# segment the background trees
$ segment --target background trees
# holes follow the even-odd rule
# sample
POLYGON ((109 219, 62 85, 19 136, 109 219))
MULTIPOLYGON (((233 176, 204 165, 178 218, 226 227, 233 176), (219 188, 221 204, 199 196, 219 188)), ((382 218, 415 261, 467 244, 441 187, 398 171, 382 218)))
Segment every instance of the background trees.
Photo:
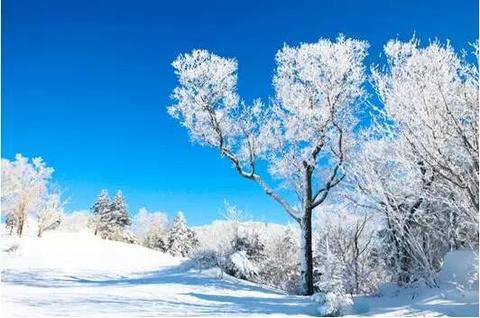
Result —
POLYGON ((160 212, 151 213, 144 208, 141 208, 138 212, 134 219, 132 226, 133 231, 143 245, 149 248, 156 249, 165 252, 168 250, 167 240, 168 242, 168 230, 169 224, 167 215, 160 212))
POLYGON ((414 39, 408 42, 391 41, 384 47, 388 65, 382 70, 376 66, 372 72, 373 82, 383 106, 374 108, 374 118, 377 122, 368 130, 365 144, 359 150, 356 162, 352 165, 352 175, 356 175, 357 188, 364 195, 362 204, 381 213, 385 219, 385 228, 380 233, 387 263, 396 281, 403 284, 422 279, 434 285, 436 273, 440 268, 445 253, 452 249, 478 245, 478 66, 455 53, 451 46, 434 42, 425 47, 420 47, 418 40, 414 39))
POLYGON ((135 239, 131 234, 132 233, 125 231, 127 226, 131 225, 131 220, 127 210, 127 206, 125 200, 121 191, 118 191, 114 199, 111 200, 106 190, 102 190, 92 207, 92 211, 95 231, 94 230, 95 235, 99 234, 103 238, 107 239, 120 240, 134 243, 135 239))
POLYGON ((303 44, 298 47, 285 47, 276 54, 277 66, 274 77, 275 96, 272 103, 264 105, 258 100, 251 105, 246 105, 240 101, 236 91, 236 79, 237 64, 235 60, 223 58, 202 50, 179 56, 173 63, 179 82, 173 93, 176 102, 168 111, 187 128, 193 141, 217 148, 223 156, 227 157, 241 176, 255 182, 287 212, 301 226, 301 293, 306 295, 313 294, 312 224, 312 210, 324 202, 332 188, 344 178, 342 168, 350 147, 352 130, 355 125, 354 110, 355 103, 364 96, 362 85, 365 78, 363 62, 367 46, 365 42, 340 37, 334 42, 322 39, 312 44, 303 44), (279 180, 299 198, 296 204, 291 204, 262 177, 257 166, 260 159, 268 164, 270 174, 279 180))

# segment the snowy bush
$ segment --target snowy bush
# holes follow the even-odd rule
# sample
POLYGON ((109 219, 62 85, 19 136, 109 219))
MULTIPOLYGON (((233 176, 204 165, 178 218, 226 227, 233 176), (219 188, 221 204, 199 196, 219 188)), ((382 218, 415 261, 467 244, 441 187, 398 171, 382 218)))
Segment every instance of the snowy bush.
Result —
POLYGON ((105 239, 122 242, 132 244, 138 244, 138 241, 135 235, 135 234, 128 230, 120 228, 121 227, 113 227, 111 231, 107 232, 102 232, 101 235, 102 238, 105 239))
POLYGON ((330 262, 330 268, 324 267, 328 270, 324 272, 320 281, 315 284, 315 287, 318 292, 312 297, 313 301, 318 305, 318 310, 321 316, 339 316, 343 315, 349 311, 353 302, 351 296, 346 293, 341 277, 338 275, 342 272, 339 262, 330 262))
POLYGON ((329 317, 334 317, 341 316, 350 312, 353 301, 349 295, 338 292, 320 292, 313 295, 312 298, 313 302, 318 305, 317 309, 320 316, 329 317))
POLYGON ((258 269, 256 265, 248 257, 246 251, 238 251, 228 256, 223 269, 228 274, 241 279, 248 280, 254 280, 258 275, 258 269))
POLYGON ((189 260, 184 263, 185 268, 192 268, 201 270, 204 269, 208 269, 218 267, 224 270, 225 260, 224 256, 219 255, 219 253, 213 250, 197 250, 190 256, 189 260))
POLYGON ((18 254, 21 248, 19 243, 17 242, 16 242, 12 244, 7 248, 3 250, 3 251, 9 254, 18 254))
POLYGON ((240 251, 244 252, 248 259, 254 262, 258 263, 265 259, 265 245, 261 240, 259 234, 254 230, 243 227, 241 227, 235 236, 231 243, 231 248, 234 253, 240 251))
POLYGON ((244 212, 233 206, 226 204, 225 213, 226 221, 216 221, 211 224, 195 228, 200 244, 200 250, 190 256, 189 266, 202 269, 212 267, 218 267, 223 271, 235 277, 264 284, 284 290, 290 293, 298 293, 299 288, 298 281, 299 276, 298 265, 298 237, 297 228, 276 224, 247 221, 244 212))

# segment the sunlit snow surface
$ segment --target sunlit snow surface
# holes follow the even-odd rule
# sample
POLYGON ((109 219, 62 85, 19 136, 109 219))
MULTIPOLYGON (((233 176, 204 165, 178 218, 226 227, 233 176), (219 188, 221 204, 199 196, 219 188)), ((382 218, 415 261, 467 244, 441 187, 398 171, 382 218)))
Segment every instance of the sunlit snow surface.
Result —
MULTIPOLYGON (((308 297, 288 296, 281 292, 219 274, 216 270, 201 271, 187 270, 180 265, 182 260, 143 247, 98 239, 89 233, 48 232, 41 240, 31 235, 20 239, 2 234, 2 262, 1 317, 103 317, 216 316, 306 316, 315 314, 315 308, 308 297), (5 251, 18 244, 17 251, 5 251)), ((364 315, 379 315, 440 316, 444 315, 465 316, 478 316, 478 285, 476 291, 459 291, 455 284, 446 284, 436 289, 424 288, 399 289, 392 286, 383 288, 383 297, 363 297, 356 299, 355 314, 364 315)), ((455 256, 460 261, 471 261, 471 252, 455 256)))
POLYGON ((18 241, 20 247, 16 254, 2 254, 2 313, 7 313, 6 317, 49 317, 56 316, 87 317, 147 317, 170 316, 231 316, 283 314, 288 315, 312 312, 313 308, 308 300, 301 297, 287 296, 279 292, 228 277, 219 280, 217 271, 187 271, 179 265, 181 261, 168 255, 138 246, 109 241, 101 240, 88 233, 62 233, 50 232, 41 239, 27 237, 20 240, 2 237, 2 251, 18 241))

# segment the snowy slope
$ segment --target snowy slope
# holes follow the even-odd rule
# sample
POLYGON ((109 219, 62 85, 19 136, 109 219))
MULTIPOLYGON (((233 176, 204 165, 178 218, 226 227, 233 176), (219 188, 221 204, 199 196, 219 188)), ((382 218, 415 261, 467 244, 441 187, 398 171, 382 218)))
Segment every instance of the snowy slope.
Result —
MULTIPOLYGON (((134 245, 102 240, 86 232, 47 232, 43 238, 27 237, 20 239, 3 235, 0 243, 2 251, 2 282, 1 317, 96 317, 223 316, 275 316, 300 317, 315 314, 315 308, 308 297, 292 296, 227 276, 220 277, 216 270, 203 271, 185 270, 180 264, 182 260, 162 253, 134 245), (13 246, 18 246, 17 250, 9 253, 5 251, 13 246)), ((364 316, 478 316, 478 284, 468 288, 467 273, 476 259, 471 251, 457 251, 447 256, 444 268, 440 276, 440 288, 417 287, 406 289, 387 284, 381 291, 382 297, 367 296, 355 298, 354 314, 364 316)))
POLYGON ((229 277, 218 279, 219 273, 213 270, 201 272, 183 270, 181 266, 176 266, 182 261, 168 255, 138 246, 98 239, 89 233, 75 233, 49 232, 41 239, 27 237, 20 240, 2 236, 2 251, 15 244, 19 245, 18 252, 9 254, 2 252, 2 312, 2 317, 49 317, 58 316, 81 317, 146 317, 169 316, 219 316, 272 315, 279 316, 295 314, 312 313, 314 309, 307 298, 291 296, 229 277))

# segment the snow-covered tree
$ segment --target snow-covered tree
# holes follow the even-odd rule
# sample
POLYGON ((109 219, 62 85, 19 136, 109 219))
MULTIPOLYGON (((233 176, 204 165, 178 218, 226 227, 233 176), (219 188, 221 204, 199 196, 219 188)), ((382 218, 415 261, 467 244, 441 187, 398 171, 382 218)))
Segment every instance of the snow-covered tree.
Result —
POLYGON ((63 207, 63 203, 59 193, 49 193, 45 199, 37 215, 37 221, 38 231, 37 236, 41 237, 43 232, 46 231, 58 228, 63 220, 63 216, 64 212, 63 207))
POLYGON ((168 252, 174 256, 182 256, 184 257, 188 255, 198 247, 199 243, 195 232, 187 226, 186 220, 182 212, 178 212, 168 233, 168 252))
POLYGON ((169 113, 188 130, 193 141, 217 148, 221 155, 229 159, 241 176, 256 183, 288 213, 301 226, 300 252, 301 274, 301 293, 307 295, 313 294, 312 226, 311 222, 313 210, 325 201, 331 189, 341 182, 344 177, 343 168, 352 142, 351 133, 355 125, 354 111, 356 103, 363 98, 365 93, 362 87, 365 78, 363 60, 366 55, 367 43, 340 36, 336 41, 323 39, 311 44, 302 44, 297 47, 284 46, 276 55, 277 66, 274 76, 275 96, 270 104, 264 105, 257 99, 251 106, 241 102, 236 92, 237 72, 237 62, 233 59, 223 58, 204 50, 195 50, 190 54, 180 55, 173 63, 179 82, 173 93, 176 103, 169 108, 169 113), (298 196, 299 200, 293 203, 271 185, 258 168, 259 160, 267 163, 270 174, 298 196))
POLYGON ((465 56, 459 56, 450 44, 443 45, 438 42, 434 42, 425 47, 421 47, 418 40, 414 38, 410 41, 405 43, 397 40, 388 42, 385 48, 388 66, 383 72, 374 67, 373 74, 374 83, 384 107, 384 115, 393 121, 399 140, 405 145, 404 149, 417 163, 418 170, 425 169, 439 190, 453 194, 444 198, 444 203, 474 224, 478 224, 479 195, 478 132, 479 111, 478 106, 479 93, 478 72, 478 41, 474 47, 475 61, 468 62, 465 56))
POLYGON ((91 209, 93 215, 95 226, 94 234, 97 235, 99 231, 104 227, 104 223, 107 217, 106 217, 110 212, 111 207, 112 203, 107 190, 102 189, 91 209))
POLYGON ((15 160, 11 161, 7 159, 2 159, 2 185, 1 189, 2 213, 14 213, 17 224, 17 235, 22 236, 25 222, 27 215, 34 213, 41 203, 44 195, 48 189, 48 183, 54 170, 53 168, 47 167, 42 158, 34 158, 30 161, 28 158, 24 157, 20 154, 16 154, 15 160))
POLYGON ((375 124, 367 133, 368 140, 358 153, 351 170, 360 191, 364 196, 360 201, 361 205, 375 210, 385 217, 385 229, 380 232, 387 263, 396 281, 402 284, 423 279, 434 286, 436 273, 440 268, 444 254, 450 249, 468 246, 478 246, 478 68, 476 64, 470 64, 456 54, 450 45, 442 45, 435 42, 422 49, 415 38, 407 43, 392 40, 384 47, 389 66, 381 72, 377 67, 373 71, 373 79, 383 107, 375 108, 375 124))
POLYGON ((315 283, 316 293, 313 297, 314 302, 318 304, 318 310, 321 316, 328 316, 330 317, 343 315, 349 306, 353 304, 351 297, 346 291, 342 275, 345 271, 346 266, 351 265, 341 261, 330 249, 330 243, 328 235, 324 240, 321 240, 321 247, 316 259, 318 262, 319 278, 315 283))
POLYGON ((5 226, 6 228, 10 228, 10 230, 9 234, 12 235, 14 227, 15 229, 18 224, 18 221, 17 216, 14 212, 10 211, 6 213, 5 220, 5 226))
POLYGON ((372 293, 385 278, 385 271, 383 265, 382 258, 377 255, 377 249, 379 245, 376 241, 376 235, 381 226, 375 224, 374 214, 370 212, 366 214, 365 209, 355 211, 352 206, 350 211, 345 205, 333 204, 325 208, 323 213, 315 221, 315 262, 316 282, 318 287, 327 284, 331 284, 335 279, 340 280, 344 291, 350 294, 372 293))
POLYGON ((296 293, 298 290, 298 278, 299 274, 298 261, 298 243, 293 230, 289 226, 286 229, 279 233, 271 235, 273 236, 270 240, 266 240, 264 252, 265 254, 265 258, 261 263, 260 275, 264 283, 281 289, 290 292, 296 293))
POLYGON ((144 208, 141 208, 135 217, 132 226, 132 230, 139 239, 141 244, 149 248, 156 249, 166 252, 168 248, 167 240, 168 228, 168 218, 164 213, 156 212, 151 213, 144 208))
POLYGON ((111 219, 115 225, 121 228, 131 225, 132 222, 127 210, 127 205, 124 197, 122 191, 119 190, 111 203, 110 211, 111 215, 111 219))
POLYGON ((102 238, 113 240, 125 241, 131 243, 137 241, 133 234, 126 230, 127 226, 131 225, 131 220, 128 213, 125 200, 121 191, 118 191, 117 194, 113 200, 110 199, 106 190, 102 190, 92 208, 92 211, 96 225, 95 228, 95 235, 100 234, 102 238))
POLYGON ((248 259, 256 263, 259 263, 265 259, 265 244, 261 241, 259 233, 256 231, 245 227, 241 227, 236 233, 231 243, 231 249, 233 253, 235 252, 244 251, 248 259))

